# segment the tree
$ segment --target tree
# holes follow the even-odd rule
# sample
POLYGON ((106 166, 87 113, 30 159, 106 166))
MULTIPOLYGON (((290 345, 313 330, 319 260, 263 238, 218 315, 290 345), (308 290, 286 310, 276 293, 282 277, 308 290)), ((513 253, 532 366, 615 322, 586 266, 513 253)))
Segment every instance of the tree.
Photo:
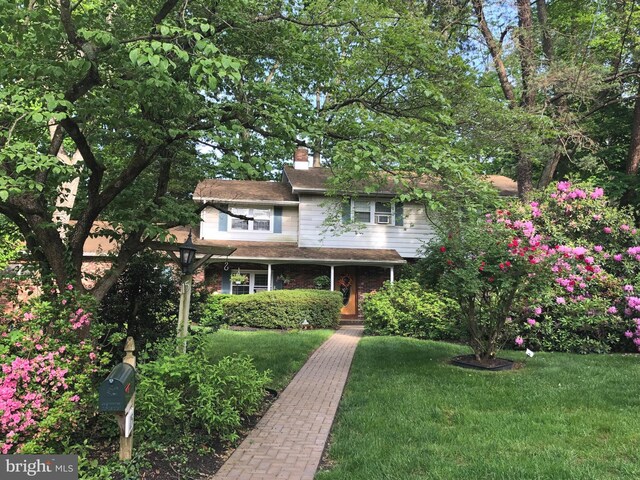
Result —
POLYGON ((350 171, 362 176, 376 168, 399 174, 407 192, 416 194, 414 180, 428 173, 445 179, 471 170, 454 151, 455 126, 451 121, 448 97, 464 87, 467 68, 458 56, 449 57, 445 35, 433 29, 430 17, 414 16, 416 7, 395 2, 311 1, 303 6, 280 0, 231 1, 212 5, 201 0, 152 2, 91 1, 71 4, 68 0, 0 6, 0 23, 16 27, 0 33, 0 52, 8 67, 0 72, 0 212, 17 225, 45 278, 52 276, 59 289, 72 282, 81 290, 83 246, 90 234, 111 236, 119 244, 111 269, 90 291, 98 300, 104 297, 132 257, 152 240, 165 235, 169 226, 197 222, 196 210, 189 197, 196 180, 206 175, 239 178, 271 177, 296 144, 307 144, 336 164, 336 170, 348 184, 350 171))

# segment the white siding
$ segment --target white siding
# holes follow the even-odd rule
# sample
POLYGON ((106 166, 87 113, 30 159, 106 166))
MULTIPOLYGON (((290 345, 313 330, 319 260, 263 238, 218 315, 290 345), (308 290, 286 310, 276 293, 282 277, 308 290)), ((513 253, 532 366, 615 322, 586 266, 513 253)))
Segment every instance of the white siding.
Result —
POLYGON ((301 195, 299 207, 300 224, 299 247, 361 248, 395 249, 402 257, 409 258, 418 257, 420 248, 435 235, 433 226, 429 224, 424 212, 424 208, 415 204, 405 204, 403 226, 369 224, 359 232, 352 231, 337 235, 329 231, 323 223, 327 215, 328 201, 327 197, 301 195))
MULTIPOLYGON (((205 208, 201 213, 201 226, 200 230, 202 239, 217 240, 231 240, 252 241, 275 242, 289 242, 296 243, 298 240, 297 236, 298 230, 298 211, 297 206, 283 206, 282 219, 282 233, 276 233, 266 232, 229 230, 227 226, 227 231, 219 231, 219 211, 214 208, 210 207, 205 208)), ((273 208, 273 206, 265 205, 265 207, 273 208)))

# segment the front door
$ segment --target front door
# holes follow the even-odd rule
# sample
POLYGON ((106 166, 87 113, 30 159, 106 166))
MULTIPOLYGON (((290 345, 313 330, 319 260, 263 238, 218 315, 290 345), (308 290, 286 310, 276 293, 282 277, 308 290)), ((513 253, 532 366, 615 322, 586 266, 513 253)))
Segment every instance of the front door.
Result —
POLYGON ((341 310, 341 316, 357 316, 357 286, 356 269, 353 267, 347 267, 345 268, 337 268, 336 273, 334 289, 342 294, 343 300, 343 306, 341 310))

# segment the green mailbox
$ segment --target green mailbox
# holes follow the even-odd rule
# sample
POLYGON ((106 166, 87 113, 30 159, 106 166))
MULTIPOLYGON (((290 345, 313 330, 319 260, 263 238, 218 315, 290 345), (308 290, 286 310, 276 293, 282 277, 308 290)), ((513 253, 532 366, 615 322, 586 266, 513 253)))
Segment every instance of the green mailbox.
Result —
POLYGON ((99 391, 99 410, 105 412, 124 412, 135 391, 135 368, 127 363, 120 363, 114 368, 100 386, 99 391))

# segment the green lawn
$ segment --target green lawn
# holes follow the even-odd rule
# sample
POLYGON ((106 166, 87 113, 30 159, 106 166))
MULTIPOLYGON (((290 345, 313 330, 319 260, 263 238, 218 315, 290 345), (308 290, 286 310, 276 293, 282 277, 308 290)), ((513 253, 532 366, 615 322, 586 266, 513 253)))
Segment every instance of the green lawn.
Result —
POLYGON ((330 469, 317 475, 316 480, 399 479, 607 479, 640 478, 640 357, 636 355, 579 355, 546 353, 525 360, 523 352, 505 352, 500 356, 526 362, 525 368, 508 372, 479 372, 452 366, 447 361, 454 355, 467 352, 463 346, 401 338, 368 337, 359 344, 333 433, 329 456, 330 469))
POLYGON ((321 345, 334 332, 330 330, 311 330, 287 332, 271 331, 259 331, 243 332, 228 330, 221 330, 210 335, 205 341, 205 349, 212 359, 218 359, 228 355, 239 354, 246 354, 253 357, 255 365, 259 371, 270 370, 272 380, 269 386, 279 391, 283 389, 306 361, 313 351, 321 345))

